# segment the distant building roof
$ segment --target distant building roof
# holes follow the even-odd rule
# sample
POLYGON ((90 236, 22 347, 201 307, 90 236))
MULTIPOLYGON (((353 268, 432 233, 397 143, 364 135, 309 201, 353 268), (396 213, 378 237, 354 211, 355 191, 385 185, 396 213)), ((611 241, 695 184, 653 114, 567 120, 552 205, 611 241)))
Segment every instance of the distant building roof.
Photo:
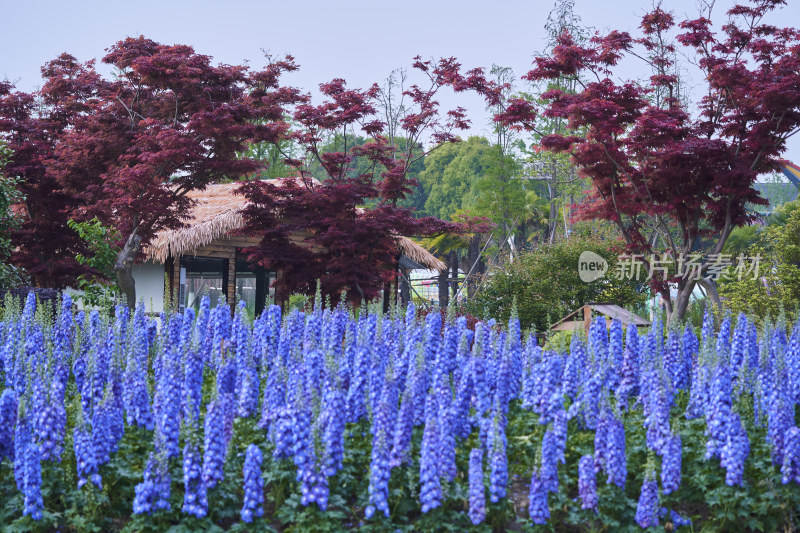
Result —
POLYGON ((597 312, 607 317, 612 320, 617 319, 625 326, 632 324, 638 326, 651 326, 649 321, 615 304, 603 303, 589 303, 570 313, 550 327, 551 331, 560 331, 580 329, 583 328, 588 330, 587 319, 586 321, 587 310, 597 312), (583 311, 578 320, 573 319, 577 315, 583 311))

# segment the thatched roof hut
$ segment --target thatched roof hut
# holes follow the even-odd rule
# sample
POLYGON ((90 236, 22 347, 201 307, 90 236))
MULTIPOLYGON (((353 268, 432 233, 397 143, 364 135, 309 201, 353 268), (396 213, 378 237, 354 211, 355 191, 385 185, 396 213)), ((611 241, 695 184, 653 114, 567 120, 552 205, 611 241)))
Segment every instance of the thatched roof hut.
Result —
MULTIPOLYGON (((179 302, 193 300, 183 294, 199 294, 194 290, 214 291, 231 303, 241 297, 243 278, 255 276, 256 280, 248 282, 250 294, 255 294, 254 301, 263 302, 271 280, 283 274, 250 268, 239 250, 259 245, 259 238, 235 234, 245 225, 242 210, 247 204, 247 199, 238 192, 239 182, 209 185, 206 189, 189 192, 188 197, 194 202, 182 228, 161 230, 143 251, 146 265, 163 265, 161 281, 166 273, 170 294, 178 293, 179 302)), ((445 264, 406 236, 397 236, 397 243, 402 259, 426 268, 440 271, 446 268, 445 264)), ((298 232, 291 235, 290 239, 298 243, 305 242, 311 235, 298 232)), ((256 303, 253 309, 259 313, 264 303, 256 303)), ((272 185, 280 186, 283 180, 269 180, 272 185)), ((155 285, 155 280, 148 280, 149 285, 155 285)))
MULTIPOLYGON (((236 193, 240 183, 213 184, 202 190, 190 192, 187 196, 196 202, 185 222, 186 226, 177 229, 159 231, 144 252, 146 259, 164 264, 169 258, 184 255, 194 255, 198 249, 206 246, 217 240, 225 241, 230 235, 244 226, 244 220, 241 211, 247 204, 246 197, 236 193)), ((446 269, 445 264, 428 251, 407 237, 397 236, 397 244, 402 254, 427 268, 439 271, 446 269)), ((282 180, 268 180, 273 185, 280 186, 282 180)))

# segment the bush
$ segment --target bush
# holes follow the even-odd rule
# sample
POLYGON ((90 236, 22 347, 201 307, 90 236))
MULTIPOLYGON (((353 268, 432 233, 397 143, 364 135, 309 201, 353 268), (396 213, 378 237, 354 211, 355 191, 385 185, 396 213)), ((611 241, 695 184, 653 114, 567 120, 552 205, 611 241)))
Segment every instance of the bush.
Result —
POLYGON ((476 316, 485 317, 491 316, 507 322, 512 311, 510 303, 516 299, 518 315, 523 329, 532 327, 539 331, 546 331, 550 325, 572 311, 589 302, 605 302, 625 306, 639 306, 646 301, 646 285, 643 281, 617 280, 612 274, 616 268, 616 259, 622 249, 621 241, 601 238, 591 235, 583 235, 550 245, 542 245, 530 252, 521 253, 516 260, 490 272, 476 295, 468 304, 468 310, 476 316), (578 273, 578 262, 580 254, 585 251, 591 251, 603 257, 608 263, 608 270, 604 277, 589 283, 582 282, 578 273))
POLYGON ((727 278, 723 277, 719 284, 719 292, 724 309, 734 314, 742 312, 755 314, 764 318, 770 317, 775 318, 783 311, 794 313, 800 305, 800 210, 788 210, 784 223, 770 226, 758 234, 756 241, 746 250, 745 255, 749 257, 760 256, 758 276, 754 280, 752 275, 745 275, 740 279, 731 272, 727 278))

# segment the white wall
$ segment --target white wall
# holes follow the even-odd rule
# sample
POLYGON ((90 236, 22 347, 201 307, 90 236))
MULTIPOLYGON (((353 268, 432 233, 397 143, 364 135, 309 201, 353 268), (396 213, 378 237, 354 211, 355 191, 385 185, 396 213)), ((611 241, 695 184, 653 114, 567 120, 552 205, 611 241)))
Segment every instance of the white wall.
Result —
POLYGON ((148 262, 140 264, 133 265, 132 273, 135 283, 137 303, 143 299, 146 312, 160 313, 163 310, 164 302, 165 269, 163 264, 159 264, 148 262))

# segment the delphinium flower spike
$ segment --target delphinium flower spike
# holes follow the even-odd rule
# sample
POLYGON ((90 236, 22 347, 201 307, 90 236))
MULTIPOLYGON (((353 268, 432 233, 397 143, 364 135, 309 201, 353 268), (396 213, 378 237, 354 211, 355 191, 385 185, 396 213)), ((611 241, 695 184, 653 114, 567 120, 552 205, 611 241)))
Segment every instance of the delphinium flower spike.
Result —
POLYGON ((10 388, 5 388, 0 396, 0 461, 7 457, 13 460, 14 456, 14 435, 17 418, 18 405, 16 392, 10 388))
POLYGON ((425 407, 425 428, 423 434, 420 462, 420 500, 423 514, 441 505, 442 495, 438 465, 437 454, 439 435, 437 413, 435 396, 431 393, 427 395, 425 407))
POLYGON ((532 522, 537 525, 542 525, 547 523, 550 518, 550 513, 548 503, 548 493, 545 489, 537 471, 535 469, 532 477, 529 495, 529 515, 532 522))
POLYGON ((473 525, 477 525, 483 522, 486 513, 485 508, 485 490, 482 464, 483 450, 480 448, 474 448, 470 451, 469 468, 469 516, 473 525))
POLYGON ((645 528, 658 525, 658 485, 655 479, 655 473, 651 471, 646 474, 638 502, 635 517, 636 522, 640 527, 645 528))
POLYGON ((25 448, 24 457, 24 486, 23 490, 24 496, 24 504, 23 515, 26 515, 37 521, 42 519, 43 501, 41 490, 42 481, 41 472, 40 448, 36 443, 31 443, 25 448))
POLYGON ((581 508, 585 510, 590 509, 596 509, 598 502, 598 497, 596 487, 595 467, 592 455, 583 455, 579 461, 579 479, 578 483, 579 491, 579 495, 581 499, 581 508))
POLYGON ((207 407, 207 411, 204 423, 204 447, 202 471, 202 482, 211 490, 224 476, 224 465, 227 447, 227 443, 224 433, 224 427, 223 406, 218 398, 213 398, 207 407))
POLYGON ((263 516, 263 482, 261 466, 262 462, 262 454, 260 449, 254 444, 250 444, 246 450, 243 476, 244 474, 244 495, 243 506, 240 515, 242 520, 247 523, 252 522, 253 518, 263 516))
POLYGON ((373 419, 373 435, 369 479, 369 503, 365 510, 365 516, 370 519, 377 510, 383 512, 384 516, 389 517, 388 497, 389 493, 389 482, 391 471, 389 459, 391 431, 397 408, 397 397, 396 388, 393 381, 387 380, 376 413, 373 419))

